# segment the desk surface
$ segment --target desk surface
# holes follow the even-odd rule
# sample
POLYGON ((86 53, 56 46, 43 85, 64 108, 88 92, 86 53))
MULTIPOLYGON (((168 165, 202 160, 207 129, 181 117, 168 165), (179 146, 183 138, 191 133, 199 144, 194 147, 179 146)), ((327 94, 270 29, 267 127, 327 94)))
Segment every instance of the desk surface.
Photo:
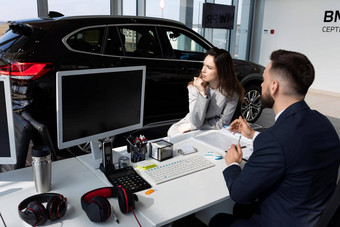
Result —
MULTIPOLYGON (((112 217, 112 216, 104 223, 97 224, 90 221, 81 207, 80 200, 81 196, 87 192, 96 188, 104 187, 108 186, 91 171, 75 158, 52 162, 52 187, 51 192, 62 194, 67 198, 68 209, 63 218, 55 221, 49 221, 44 225, 53 226, 111 226, 116 223, 112 217)), ((23 200, 28 197, 36 194, 33 178, 32 167, 11 171, 0 174, 0 212, 4 219, 7 226, 30 226, 22 220, 21 220, 18 214, 18 204, 23 200)), ((114 198, 110 198, 109 200, 119 219, 120 223, 124 223, 124 226, 139 226, 131 213, 125 215, 120 212, 118 204, 118 200, 114 198)), ((152 225, 140 215, 136 214, 143 227, 152 225)), ((0 219, 0 226, 4 225, 0 219)))
MULTIPOLYGON (((150 183, 155 192, 149 195, 145 195, 146 190, 135 193, 139 196, 139 202, 135 204, 139 212, 155 226, 161 226, 218 203, 229 198, 229 193, 224 180, 222 172, 226 166, 224 159, 219 160, 211 160, 216 166, 157 185, 150 183)), ((199 151, 193 155, 203 155, 210 150, 224 156, 224 151, 231 146, 226 143, 227 148, 225 149, 218 148, 211 143, 207 143, 197 138, 207 133, 210 136, 215 133, 219 135, 224 135, 228 141, 233 141, 233 138, 237 142, 239 135, 234 135, 227 133, 226 129, 215 131, 196 131, 192 133, 188 133, 171 139, 171 141, 174 145, 174 158, 161 162, 151 159, 149 160, 157 164, 162 164, 173 161, 182 157, 175 151, 185 145, 191 145, 199 151)), ((103 174, 98 168, 101 160, 93 160, 90 155, 76 157, 83 163, 108 185, 111 185, 103 174)), ((251 141, 242 138, 241 143, 249 145, 249 149, 248 154, 252 150, 251 141)), ((125 148, 115 149, 122 155, 128 155, 125 148)), ((137 168, 134 169, 143 177, 143 171, 137 168)), ((132 166, 136 167, 136 164, 132 163, 132 166)))
MULTIPOLYGON (((220 160, 211 160, 216 166, 204 170, 163 183, 158 185, 154 185, 150 182, 155 192, 149 195, 145 195, 145 190, 136 193, 139 198, 139 202, 136 202, 136 214, 138 219, 143 227, 154 226, 162 226, 188 215, 204 209, 223 201, 229 198, 229 193, 223 178, 222 172, 225 168, 224 158, 220 160)), ((52 163, 52 192, 63 194, 68 200, 68 210, 63 218, 53 222, 49 221, 45 224, 53 226, 82 226, 111 225, 116 223, 112 217, 106 222, 98 224, 91 222, 87 217, 80 204, 80 199, 83 194, 96 188, 111 186, 105 176, 98 168, 101 161, 92 159, 92 155, 85 155, 52 163)), ((17 210, 18 204, 27 197, 37 194, 35 190, 33 179, 32 167, 21 169, 4 173, 0 173, 0 211, 8 227, 9 226, 29 226, 25 222, 20 219, 17 210)), ((151 159, 156 164, 163 164, 182 157, 175 151, 185 145, 191 145, 199 151, 194 155, 204 155, 206 152, 211 151, 224 155, 224 149, 219 148, 208 142, 198 138, 199 135, 218 133, 226 136, 228 141, 234 141, 229 138, 236 139, 240 136, 227 133, 226 129, 215 131, 197 131, 172 138, 171 141, 174 145, 174 158, 161 162, 151 159)), ((117 199, 111 197, 109 200, 120 221, 121 226, 139 226, 131 213, 125 215, 120 212, 117 199)), ((126 147, 114 148, 121 155, 131 155, 126 153, 126 147)), ((143 177, 143 170, 136 169, 143 177)), ((241 142, 248 144, 250 143, 242 138, 241 142)), ((226 143, 226 149, 231 146, 226 143)), ((131 165, 136 167, 136 163, 131 165)))

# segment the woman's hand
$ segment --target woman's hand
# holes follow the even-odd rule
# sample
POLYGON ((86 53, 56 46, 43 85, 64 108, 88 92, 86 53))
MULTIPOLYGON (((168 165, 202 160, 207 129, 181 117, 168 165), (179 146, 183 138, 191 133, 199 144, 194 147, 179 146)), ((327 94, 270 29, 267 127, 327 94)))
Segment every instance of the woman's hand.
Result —
POLYGON ((182 133, 183 135, 183 133, 191 131, 191 123, 184 123, 180 125, 178 129, 180 133, 182 133))
POLYGON ((206 93, 206 86, 207 84, 202 78, 198 77, 194 77, 193 86, 195 86, 201 94, 203 96, 207 95, 206 94, 205 91, 206 93))

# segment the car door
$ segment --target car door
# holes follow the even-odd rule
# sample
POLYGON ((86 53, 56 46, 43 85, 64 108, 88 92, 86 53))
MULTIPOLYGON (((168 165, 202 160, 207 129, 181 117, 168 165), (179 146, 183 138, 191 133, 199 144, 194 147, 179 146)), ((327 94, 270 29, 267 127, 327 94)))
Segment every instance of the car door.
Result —
POLYGON ((127 66, 146 65, 146 85, 144 111, 144 124, 167 120, 176 120, 185 116, 188 111, 188 102, 187 83, 192 80, 193 76, 197 76, 201 68, 205 53, 209 46, 189 32, 169 26, 169 27, 156 26, 144 24, 127 24, 121 25, 109 26, 108 35, 104 52, 104 56, 112 56, 112 62, 108 64, 110 68, 117 65, 117 56, 121 55, 121 65, 127 66), (114 39, 112 34, 117 34, 114 39), (121 43, 121 45, 116 46, 117 43, 121 43))
POLYGON ((122 60, 126 66, 146 65, 146 84, 144 108, 144 124, 152 123, 177 118, 172 115, 176 111, 172 108, 177 105, 169 98, 168 93, 174 94, 174 89, 172 85, 168 83, 168 78, 172 78, 176 76, 177 72, 173 62, 170 62, 165 59, 157 32, 154 26, 144 24, 130 25, 122 25, 116 26, 120 39, 123 44, 123 48, 124 56, 122 60))
POLYGON ((188 95, 187 86, 188 82, 192 81, 194 76, 198 76, 200 72, 206 51, 211 48, 211 46, 194 33, 191 30, 172 26, 158 26, 159 34, 161 38, 164 54, 167 60, 168 64, 173 64, 177 72, 172 78, 168 78, 167 83, 172 85, 173 91, 176 91, 176 95, 169 93, 168 99, 172 98, 174 103, 173 110, 177 112, 177 117, 183 117, 188 111, 188 95))

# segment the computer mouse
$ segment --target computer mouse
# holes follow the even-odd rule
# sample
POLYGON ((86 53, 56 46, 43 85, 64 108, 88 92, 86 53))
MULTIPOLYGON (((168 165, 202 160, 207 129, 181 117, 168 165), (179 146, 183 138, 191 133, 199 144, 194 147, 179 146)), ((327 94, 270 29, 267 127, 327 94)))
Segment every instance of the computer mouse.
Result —
POLYGON ((211 158, 215 160, 219 160, 223 158, 222 155, 214 152, 207 152, 206 154, 205 152, 205 157, 211 158))

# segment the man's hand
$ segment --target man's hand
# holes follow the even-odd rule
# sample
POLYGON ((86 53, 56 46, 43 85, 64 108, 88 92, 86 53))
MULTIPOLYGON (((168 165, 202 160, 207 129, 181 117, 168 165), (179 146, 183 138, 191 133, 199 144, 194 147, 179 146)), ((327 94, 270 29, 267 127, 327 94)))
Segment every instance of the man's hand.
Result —
POLYGON ((227 165, 231 165, 230 164, 235 162, 240 164, 242 162, 242 158, 243 156, 241 147, 239 143, 238 142, 237 146, 233 144, 231 146, 226 152, 225 156, 224 158, 227 165))
POLYGON ((229 130, 231 133, 232 131, 234 135, 237 132, 239 132, 244 136, 249 139, 252 139, 254 135, 255 131, 251 128, 247 121, 240 116, 239 119, 234 120, 231 124, 229 130))

